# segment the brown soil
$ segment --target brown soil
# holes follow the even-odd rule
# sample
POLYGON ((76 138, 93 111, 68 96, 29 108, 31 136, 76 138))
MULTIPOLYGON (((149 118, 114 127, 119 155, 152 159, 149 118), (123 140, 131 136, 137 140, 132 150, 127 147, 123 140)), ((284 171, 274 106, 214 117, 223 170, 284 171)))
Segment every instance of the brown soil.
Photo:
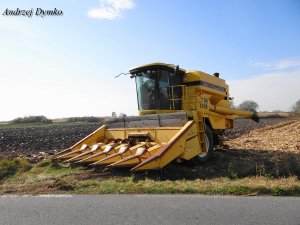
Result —
POLYGON ((39 152, 44 152, 53 153, 55 149, 59 151, 71 146, 95 130, 100 127, 101 123, 80 123, 76 124, 61 124, 39 125, 40 126, 32 125, 33 126, 25 125, 21 125, 18 127, 6 127, 8 126, 0 127, 0 155, 4 156, 11 155, 15 156, 22 154, 35 154, 39 152))

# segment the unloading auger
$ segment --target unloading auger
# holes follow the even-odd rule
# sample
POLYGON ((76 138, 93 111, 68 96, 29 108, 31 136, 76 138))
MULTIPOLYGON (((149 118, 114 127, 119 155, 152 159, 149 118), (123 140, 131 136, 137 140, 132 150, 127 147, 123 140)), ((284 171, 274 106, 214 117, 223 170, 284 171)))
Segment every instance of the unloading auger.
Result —
POLYGON ((56 158, 71 163, 76 163, 107 167, 127 167, 134 171, 160 169, 175 160, 179 162, 194 159, 201 161, 206 161, 212 153, 214 145, 218 144, 218 136, 223 133, 225 129, 233 127, 233 119, 237 117, 252 118, 255 122, 259 121, 258 116, 254 113, 230 108, 228 85, 220 78, 218 73, 211 75, 198 71, 187 71, 173 65, 161 63, 153 63, 130 69, 131 78, 135 78, 137 91, 138 108, 140 116, 120 117, 106 120, 104 125, 71 147, 56 154, 56 158))

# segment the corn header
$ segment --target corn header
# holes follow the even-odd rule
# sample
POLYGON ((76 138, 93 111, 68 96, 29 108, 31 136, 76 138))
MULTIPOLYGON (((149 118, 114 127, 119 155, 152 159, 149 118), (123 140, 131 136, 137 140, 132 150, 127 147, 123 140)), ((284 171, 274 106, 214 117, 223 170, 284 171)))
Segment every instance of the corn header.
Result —
POLYGON ((128 167, 132 171, 161 169, 174 160, 181 162, 192 159, 196 159, 200 161, 206 161, 212 153, 214 146, 218 144, 218 138, 225 130, 233 127, 233 119, 237 117, 251 118, 258 123, 259 118, 253 113, 230 108, 230 100, 228 86, 218 73, 210 75, 200 71, 188 71, 173 65, 161 63, 154 63, 137 67, 130 70, 131 78, 135 78, 139 116, 113 118, 106 120, 104 125, 71 147, 56 154, 56 158, 71 163, 77 163, 107 167, 128 167))

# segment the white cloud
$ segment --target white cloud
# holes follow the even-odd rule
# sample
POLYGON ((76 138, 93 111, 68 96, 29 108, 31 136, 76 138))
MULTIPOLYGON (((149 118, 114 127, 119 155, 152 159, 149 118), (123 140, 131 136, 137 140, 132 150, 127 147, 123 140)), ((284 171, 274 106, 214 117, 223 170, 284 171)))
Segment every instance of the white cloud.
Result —
POLYGON ((106 2, 106 3, 111 5, 112 7, 120 9, 130 9, 134 8, 135 5, 134 4, 132 0, 103 0, 100 2, 106 2))
POLYGON ((117 18, 120 17, 120 13, 113 8, 111 7, 107 7, 105 8, 101 8, 93 9, 88 12, 88 16, 92 18, 103 19, 105 19, 112 20, 117 18))
POLYGON ((286 59, 288 60, 283 60, 278 62, 276 66, 277 69, 284 69, 298 67, 300 66, 300 59, 286 59))
MULTIPOLYGON (((278 110, 289 111, 291 107, 300 97, 300 66, 292 71, 276 71, 263 74, 255 76, 249 79, 243 80, 228 81, 229 86, 230 90, 231 96, 235 97, 234 103, 237 105, 246 100, 253 100, 257 102, 260 106, 259 111, 269 111, 278 110)), ((282 64, 281 67, 278 64, 278 69, 284 67, 289 64, 282 64)))
POLYGON ((300 58, 298 57, 294 57, 292 58, 288 58, 286 59, 269 62, 252 62, 251 61, 250 66, 260 68, 267 70, 283 70, 293 68, 300 67, 300 58))
POLYGON ((96 8, 94 8, 88 11, 88 16, 92 18, 103 19, 113 20, 121 17, 122 13, 122 11, 132 9, 136 6, 132 0, 100 0, 100 6, 96 8))

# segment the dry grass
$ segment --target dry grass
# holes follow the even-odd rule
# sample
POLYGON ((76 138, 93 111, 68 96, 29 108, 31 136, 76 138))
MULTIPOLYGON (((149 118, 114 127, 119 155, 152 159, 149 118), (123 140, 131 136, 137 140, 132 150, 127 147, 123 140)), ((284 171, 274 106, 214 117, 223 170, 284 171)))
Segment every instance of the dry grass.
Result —
POLYGON ((187 180, 183 179, 177 180, 160 179, 159 177, 153 178, 141 175, 124 175, 117 172, 113 173, 108 177, 105 175, 93 170, 87 170, 81 167, 73 168, 69 166, 51 162, 38 164, 33 167, 29 172, 18 173, 11 177, 4 180, 0 183, 0 194, 45 194, 62 193, 85 194, 110 194, 115 193, 124 194, 149 193, 153 194, 174 193, 186 193, 234 195, 273 195, 300 196, 300 182, 297 177, 293 177, 274 179, 267 176, 256 176, 239 179, 231 179, 227 177, 208 179, 203 179, 187 180))

